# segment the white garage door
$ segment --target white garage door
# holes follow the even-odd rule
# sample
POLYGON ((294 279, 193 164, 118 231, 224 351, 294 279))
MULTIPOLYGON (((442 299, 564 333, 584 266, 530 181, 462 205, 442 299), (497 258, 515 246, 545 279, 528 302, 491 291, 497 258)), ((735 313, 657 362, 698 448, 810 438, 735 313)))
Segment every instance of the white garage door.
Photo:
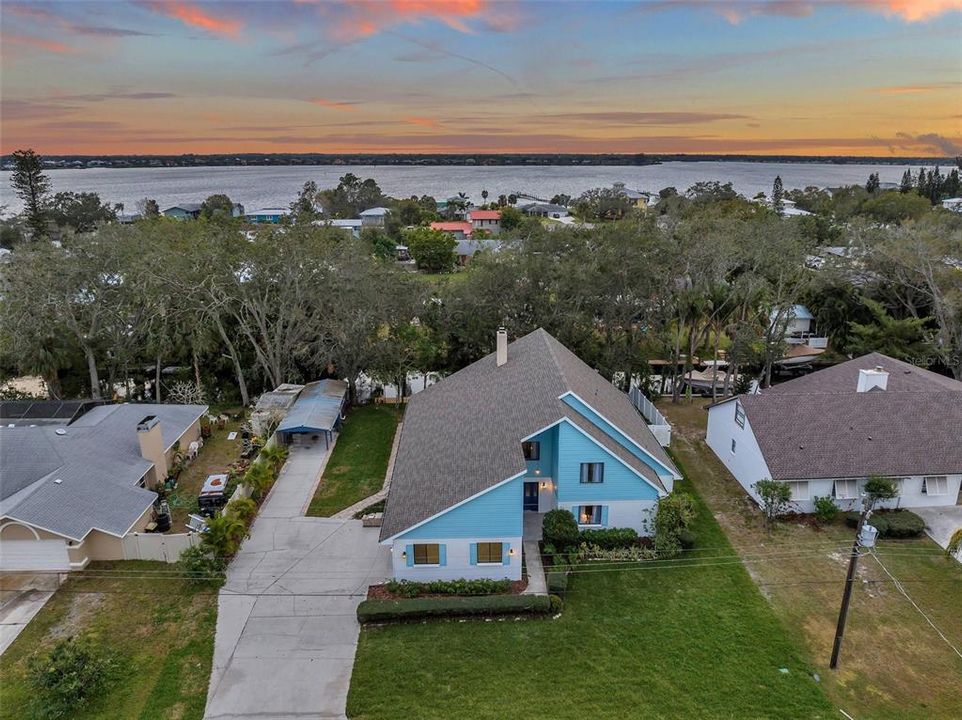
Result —
POLYGON ((4 572, 27 571, 39 571, 62 572, 70 571, 70 564, 66 541, 53 539, 51 540, 24 540, 0 541, 0 571, 4 572))

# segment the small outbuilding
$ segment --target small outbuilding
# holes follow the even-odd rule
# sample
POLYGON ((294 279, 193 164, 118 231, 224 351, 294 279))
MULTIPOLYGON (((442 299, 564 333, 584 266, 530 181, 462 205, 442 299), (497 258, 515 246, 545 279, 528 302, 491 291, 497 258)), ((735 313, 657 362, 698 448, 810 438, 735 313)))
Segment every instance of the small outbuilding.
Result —
POLYGON ((278 440, 286 445, 297 443, 311 443, 323 436, 326 447, 330 447, 334 433, 339 429, 348 399, 348 382, 340 380, 326 379, 305 385, 276 431, 278 440))

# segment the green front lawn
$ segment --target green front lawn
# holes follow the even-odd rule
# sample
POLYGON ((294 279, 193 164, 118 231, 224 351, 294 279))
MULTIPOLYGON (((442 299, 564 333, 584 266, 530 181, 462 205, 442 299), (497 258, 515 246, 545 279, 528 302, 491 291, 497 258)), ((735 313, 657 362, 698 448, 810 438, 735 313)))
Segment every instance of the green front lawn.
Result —
MULTIPOLYGON (((564 612, 558 620, 436 622, 363 628, 348 701, 348 716, 365 719, 410 717, 425 718, 629 718, 833 718, 838 715, 810 674, 811 669, 740 564, 726 564, 717 557, 734 554, 718 524, 699 499, 698 540, 703 549, 684 554, 686 561, 588 568, 571 577, 564 612), (702 567, 684 567, 699 557, 702 567)), ((685 482, 678 489, 692 490, 685 482)))
MULTIPOLYGON (((834 704, 860 720, 958 720, 962 706, 962 658, 958 657, 898 589, 872 556, 861 559, 838 671, 828 669, 853 532, 840 521, 818 528, 798 522, 782 522, 769 533, 758 508, 746 500, 746 493, 704 442, 707 417, 705 400, 690 403, 659 402, 659 407, 673 425, 672 444, 693 484, 719 520, 727 536, 744 557, 754 556, 749 569, 775 615, 821 676, 825 691, 834 704)), ((932 540, 925 536, 908 540, 881 539, 876 554, 930 618, 957 647, 962 647, 962 565, 948 558, 932 540)))
POLYGON ((328 517, 377 492, 383 485, 398 422, 401 416, 395 406, 372 404, 351 409, 346 419, 306 515, 328 517))
POLYGON ((212 660, 217 607, 217 591, 214 587, 193 585, 177 579, 178 566, 146 561, 92 563, 85 572, 72 574, 0 659, 2 683, 1 720, 23 720, 32 691, 25 682, 26 661, 33 652, 49 650, 56 641, 69 636, 84 637, 111 653, 119 663, 118 675, 105 695, 71 716, 71 720, 148 720, 154 718, 200 719, 203 715, 212 660))

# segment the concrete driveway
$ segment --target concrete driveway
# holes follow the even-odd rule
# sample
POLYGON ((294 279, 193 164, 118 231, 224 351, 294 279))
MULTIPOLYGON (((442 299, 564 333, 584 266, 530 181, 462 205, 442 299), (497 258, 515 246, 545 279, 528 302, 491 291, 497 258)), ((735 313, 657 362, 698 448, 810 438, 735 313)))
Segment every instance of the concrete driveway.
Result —
POLYGON ((302 517, 327 458, 322 443, 320 447, 295 449, 228 572, 227 582, 220 592, 214 658, 205 717, 209 720, 233 718, 269 718, 276 720, 343 717, 359 632, 355 611, 370 584, 382 582, 390 573, 389 549, 377 545, 378 528, 363 528, 360 521, 302 517))
POLYGON ((913 508, 911 509, 925 521, 927 534, 941 547, 946 548, 953 533, 962 527, 962 505, 954 505, 950 506, 913 508))

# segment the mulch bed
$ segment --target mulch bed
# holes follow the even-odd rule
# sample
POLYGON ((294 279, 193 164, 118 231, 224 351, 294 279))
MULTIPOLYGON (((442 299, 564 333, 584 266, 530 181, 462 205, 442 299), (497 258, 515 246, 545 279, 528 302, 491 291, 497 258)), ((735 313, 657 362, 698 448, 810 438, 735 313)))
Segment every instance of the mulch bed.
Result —
MULTIPOLYGON (((405 595, 392 594, 384 584, 370 585, 367 594, 367 599, 372 600, 387 600, 412 599, 405 595)), ((522 593, 527 587, 527 579, 511 582, 511 587, 507 595, 517 595, 522 593)), ((442 598, 461 597, 463 596, 448 594, 425 594, 416 596, 418 599, 425 598, 442 598)), ((475 595, 462 597, 477 597, 475 595)))

